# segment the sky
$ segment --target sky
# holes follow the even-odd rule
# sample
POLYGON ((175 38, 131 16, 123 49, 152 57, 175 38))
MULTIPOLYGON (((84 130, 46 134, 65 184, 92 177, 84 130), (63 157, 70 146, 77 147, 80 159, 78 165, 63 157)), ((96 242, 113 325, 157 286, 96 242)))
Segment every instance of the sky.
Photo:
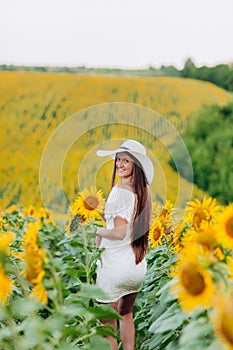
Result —
POLYGON ((159 67, 163 65, 173 65, 178 68, 182 68, 186 59, 190 57, 197 66, 207 65, 211 66, 221 63, 233 63, 233 0, 0 0, 0 64, 62 66, 75 66, 98 67, 134 69, 138 68, 159 67))

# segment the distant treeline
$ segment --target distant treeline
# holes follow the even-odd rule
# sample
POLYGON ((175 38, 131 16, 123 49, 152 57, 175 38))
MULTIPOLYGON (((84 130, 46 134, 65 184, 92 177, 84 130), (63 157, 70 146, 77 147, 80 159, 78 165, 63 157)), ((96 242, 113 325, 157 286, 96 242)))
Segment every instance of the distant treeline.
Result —
POLYGON ((162 65, 159 69, 151 66, 147 69, 131 69, 109 68, 90 68, 83 66, 72 67, 62 66, 24 66, 8 65, 4 64, 0 65, 0 70, 13 71, 31 71, 44 72, 65 73, 88 74, 96 74, 130 76, 163 76, 180 77, 197 79, 211 82, 229 91, 233 91, 233 62, 230 64, 221 64, 211 67, 206 66, 196 67, 191 58, 188 58, 184 64, 184 67, 180 70, 173 66, 166 66, 162 65))
MULTIPOLYGON (((228 204, 233 202, 233 135, 232 131, 233 119, 233 102, 223 107, 215 105, 203 107, 200 111, 192 126, 186 130, 182 136, 191 157, 193 167, 194 179, 194 183, 213 197, 218 199, 221 203, 228 204)), ((185 160, 181 149, 175 145, 174 150, 174 154, 177 160, 176 165, 173 159, 170 160, 170 165, 179 172, 182 176, 191 181, 193 176, 188 165, 189 159, 185 160)))
POLYGON ((224 64, 220 64, 213 67, 201 66, 203 67, 196 67, 194 63, 193 63, 191 59, 188 59, 185 63, 183 68, 180 72, 182 77, 186 77, 191 78, 202 80, 209 81, 229 91, 233 91, 233 63, 229 64, 230 65, 224 64))

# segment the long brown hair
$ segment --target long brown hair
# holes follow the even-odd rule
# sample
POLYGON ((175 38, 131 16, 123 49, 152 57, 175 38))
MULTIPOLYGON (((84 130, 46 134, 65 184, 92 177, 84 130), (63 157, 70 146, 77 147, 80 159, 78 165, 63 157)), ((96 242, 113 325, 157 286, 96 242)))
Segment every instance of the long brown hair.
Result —
MULTIPOLYGON (((133 165, 132 184, 134 192, 137 196, 136 205, 134 215, 133 228, 131 232, 131 245, 135 255, 135 260, 136 264, 140 263, 143 259, 148 249, 148 238, 151 219, 151 211, 152 209, 150 192, 148 183, 142 166, 138 159, 126 151, 127 155, 133 160, 133 165)), ((116 159, 115 159, 111 185, 113 188, 115 184, 116 172, 116 159)))

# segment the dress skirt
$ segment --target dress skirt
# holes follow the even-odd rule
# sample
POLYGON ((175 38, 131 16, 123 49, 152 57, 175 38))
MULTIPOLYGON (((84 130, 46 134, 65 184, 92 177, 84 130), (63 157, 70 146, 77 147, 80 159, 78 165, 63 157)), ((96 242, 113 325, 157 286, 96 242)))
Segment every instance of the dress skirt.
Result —
POLYGON ((138 264, 135 263, 135 255, 131 245, 131 237, 130 237, 135 203, 136 199, 135 194, 128 190, 122 188, 114 187, 110 193, 105 207, 106 227, 110 229, 114 227, 114 219, 117 215, 123 218, 128 222, 126 237, 122 240, 114 240, 103 238, 100 247, 104 249, 101 255, 101 260, 97 260, 97 276, 96 285, 101 288, 108 298, 104 300, 96 299, 100 302, 105 302, 105 303, 118 301, 122 296, 136 292, 137 292, 141 289, 145 276, 147 268, 145 258, 138 264))

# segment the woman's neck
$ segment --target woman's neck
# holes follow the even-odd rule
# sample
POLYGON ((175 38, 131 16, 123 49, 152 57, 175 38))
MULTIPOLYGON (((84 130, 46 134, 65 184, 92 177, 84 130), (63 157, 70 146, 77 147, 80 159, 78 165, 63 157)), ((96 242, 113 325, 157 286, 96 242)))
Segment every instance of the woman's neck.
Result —
POLYGON ((130 178, 123 178, 122 177, 121 182, 130 186, 132 186, 132 179, 130 178))

